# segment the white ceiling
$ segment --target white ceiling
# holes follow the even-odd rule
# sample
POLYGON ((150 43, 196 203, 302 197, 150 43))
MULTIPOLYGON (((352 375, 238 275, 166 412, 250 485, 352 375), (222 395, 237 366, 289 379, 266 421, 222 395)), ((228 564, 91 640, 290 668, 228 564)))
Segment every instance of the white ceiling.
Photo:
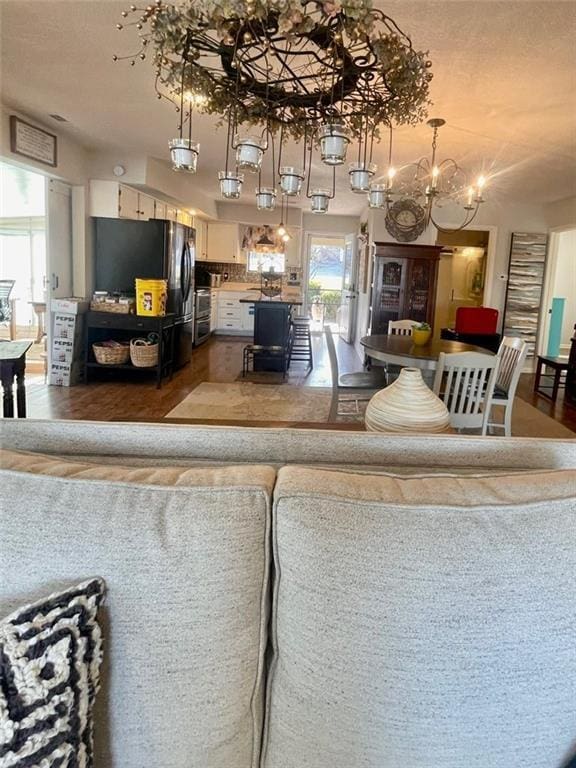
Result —
MULTIPOLYGON (((550 202, 576 193, 576 2, 497 0, 394 0, 376 2, 410 35, 416 48, 429 50, 433 68, 431 116, 441 116, 448 122, 439 135, 439 158, 451 156, 472 173, 488 172, 490 179, 487 195, 503 204, 513 201, 550 202)), ((131 30, 117 31, 115 25, 129 3, 112 0, 2 0, 2 101, 50 124, 50 112, 67 117, 69 124, 53 123, 91 150, 119 148, 166 159, 168 139, 175 135, 176 117, 169 104, 155 99, 152 67, 147 61, 131 67, 128 62, 113 63, 112 56, 133 52, 135 36, 131 30)), ((216 174, 223 166, 226 129, 215 129, 215 117, 200 116, 195 127, 201 146, 200 168, 194 182, 214 198, 218 197, 216 174)), ((395 135, 395 163, 408 162, 429 151, 430 129, 425 126, 399 129, 395 135)), ((348 214, 361 211, 365 199, 346 191, 348 181, 344 168, 337 175, 339 192, 331 210, 348 214)), ((327 184, 330 177, 324 166, 315 165, 314 183, 327 184)), ((384 168, 388 149, 384 141, 376 150, 376 161, 384 168)), ((292 147, 287 154, 297 163, 301 151, 292 147)))

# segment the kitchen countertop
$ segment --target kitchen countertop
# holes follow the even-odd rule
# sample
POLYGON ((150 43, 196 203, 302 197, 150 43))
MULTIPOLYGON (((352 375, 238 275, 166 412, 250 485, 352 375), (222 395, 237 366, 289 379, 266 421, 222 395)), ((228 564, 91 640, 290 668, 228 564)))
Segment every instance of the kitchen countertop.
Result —
POLYGON ((255 292, 255 299, 249 298, 240 299, 239 303, 277 304, 298 305, 302 305, 302 298, 296 295, 293 296, 284 294, 273 297, 264 296, 255 292))

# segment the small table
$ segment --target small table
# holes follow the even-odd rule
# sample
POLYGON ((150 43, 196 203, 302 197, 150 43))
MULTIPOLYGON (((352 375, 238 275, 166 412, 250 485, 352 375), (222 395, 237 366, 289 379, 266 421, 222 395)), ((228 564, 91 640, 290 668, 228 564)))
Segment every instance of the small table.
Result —
POLYGON ((32 306, 35 313, 37 317, 37 325, 38 325, 36 338, 34 343, 39 344, 42 340, 42 339, 46 334, 44 327, 44 318, 46 310, 46 302, 38 302, 32 301, 29 302, 32 306))
POLYGON ((561 384, 562 373, 567 372, 569 365, 568 358, 558 357, 537 356, 537 363, 534 386, 534 391, 550 399, 555 402, 557 398, 559 388, 561 384), (553 385, 545 385, 541 384, 541 378, 553 378, 553 385), (546 374, 542 371, 547 367, 554 369, 554 374, 546 374), (542 389, 552 389, 552 394, 550 395, 542 389))
POLYGON ((14 418, 13 386, 14 378, 16 378, 16 389, 17 411, 18 418, 26 418, 26 399, 24 375, 26 362, 25 357, 28 350, 32 345, 31 341, 14 342, 2 341, 0 345, 0 379, 3 391, 3 417, 8 418, 14 418))
POLYGON ((369 357, 403 367, 417 367, 423 370, 435 370, 440 353, 449 354, 467 352, 476 352, 493 356, 492 352, 487 349, 461 342, 445 340, 430 340, 426 345, 418 346, 414 344, 410 336, 392 335, 371 335, 362 338, 360 342, 364 348, 366 353, 369 357))

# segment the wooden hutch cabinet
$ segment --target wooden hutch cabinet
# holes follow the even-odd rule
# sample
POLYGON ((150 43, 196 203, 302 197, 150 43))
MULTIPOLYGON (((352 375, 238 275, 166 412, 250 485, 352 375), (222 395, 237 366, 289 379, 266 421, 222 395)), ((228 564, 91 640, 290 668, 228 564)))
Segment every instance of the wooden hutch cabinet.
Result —
POLYGON ((388 321, 407 319, 432 324, 434 316, 436 291, 439 261, 442 246, 415 245, 375 242, 371 316, 371 334, 388 334, 388 321))

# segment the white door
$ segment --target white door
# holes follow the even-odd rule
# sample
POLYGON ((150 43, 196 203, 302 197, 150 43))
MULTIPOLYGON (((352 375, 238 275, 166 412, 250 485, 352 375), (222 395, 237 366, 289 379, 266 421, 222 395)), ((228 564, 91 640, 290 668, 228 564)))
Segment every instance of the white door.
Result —
POLYGON ((47 314, 49 310, 49 303, 51 298, 72 297, 73 266, 72 261, 72 198, 70 186, 54 179, 49 179, 47 183, 47 276, 47 314))
POLYGON ((352 343, 354 339, 355 325, 357 309, 357 274, 358 270, 357 247, 357 239, 354 234, 346 235, 345 244, 343 278, 343 287, 341 303, 339 311, 339 335, 346 343, 352 343))

